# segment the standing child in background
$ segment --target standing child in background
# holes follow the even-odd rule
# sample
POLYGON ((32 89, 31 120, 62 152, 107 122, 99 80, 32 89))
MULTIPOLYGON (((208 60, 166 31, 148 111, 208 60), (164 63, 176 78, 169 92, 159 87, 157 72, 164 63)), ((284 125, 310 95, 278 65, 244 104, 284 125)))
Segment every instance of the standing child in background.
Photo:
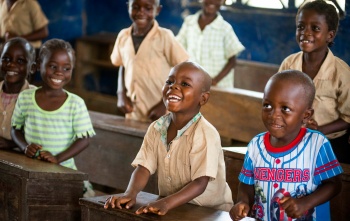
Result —
POLYGON ((39 49, 41 45, 41 41, 48 36, 48 25, 49 21, 43 12, 39 4, 36 0, 0 0, 0 36, 6 40, 17 36, 22 37, 26 39, 32 44, 34 48, 39 49))
POLYGON ((186 17, 184 22, 177 36, 178 41, 183 45, 190 55, 191 59, 197 62, 205 68, 212 78, 212 84, 224 88, 233 88, 234 84, 234 78, 233 69, 236 64, 236 56, 245 49, 237 37, 231 25, 225 21, 218 11, 223 3, 223 0, 202 0, 202 10, 198 11, 196 14, 186 17))
POLYGON ((267 83, 264 91, 262 113, 262 120, 268 131, 255 136, 249 144, 242 169, 239 178, 240 182, 238 190, 237 202, 230 212, 231 218, 235 220, 239 220, 249 215, 259 220, 291 220, 291 218, 299 220, 319 220, 326 221, 330 220, 329 200, 341 191, 341 177, 342 169, 334 154, 327 138, 320 132, 304 128, 303 124, 311 118, 313 113, 312 105, 315 93, 315 88, 311 79, 305 73, 295 70, 287 70, 273 75, 267 83))
POLYGON ((85 149, 89 144, 89 138, 95 135, 85 103, 80 97, 65 90, 62 88, 71 80, 75 59, 74 51, 69 43, 59 39, 53 39, 45 42, 40 49, 38 61, 39 63, 41 76, 43 80, 43 86, 38 88, 25 90, 19 95, 12 118, 12 135, 13 139, 23 152, 29 157, 57 164, 73 169, 77 169, 73 157, 85 149))
POLYGON ((332 46, 337 31, 339 20, 337 12, 334 6, 326 3, 325 1, 317 0, 318 1, 309 2, 301 6, 296 15, 296 40, 301 50, 302 51, 288 56, 282 63, 279 70, 294 69, 302 71, 310 76, 314 83, 316 88, 316 93, 313 108, 315 112, 314 116, 310 121, 306 122, 306 127, 319 131, 326 135, 332 145, 335 154, 341 163, 350 163, 350 145, 348 141, 349 136, 350 116, 350 68, 344 61, 333 55, 332 51, 328 48, 332 46))
POLYGON ((2 49, 1 56, 1 76, 5 79, 0 82, 0 114, 0 122, 1 126, 0 133, 0 149, 5 148, 13 148, 17 146, 12 140, 11 133, 11 119, 19 93, 25 89, 34 88, 36 87, 27 82, 28 75, 35 73, 35 51, 31 44, 23 38, 15 37, 6 42, 2 49))
POLYGON ((162 99, 161 93, 163 83, 170 69, 177 64, 188 59, 188 55, 181 45, 177 42, 173 34, 170 30, 160 27, 155 19, 161 9, 159 0, 130 0, 128 3, 130 17, 133 23, 129 28, 123 30, 118 34, 111 57, 111 61, 115 66, 119 66, 118 85, 118 107, 122 112, 126 114, 126 118, 148 122, 156 119, 165 114, 165 108, 162 99))
POLYGON ((121 198, 112 197, 108 198, 105 204, 105 208, 112 207, 121 209, 124 205, 127 210, 136 203, 136 196, 146 185, 150 176, 157 171, 158 179, 159 195, 164 197, 137 210, 136 214, 147 213, 154 213, 162 216, 172 209, 188 202, 198 205, 229 211, 233 204, 231 191, 226 181, 225 174, 225 166, 219 133, 199 112, 201 107, 208 101, 210 94, 211 77, 199 65, 189 62, 185 62, 176 66, 171 70, 168 78, 163 88, 163 101, 169 113, 163 116, 149 126, 140 150, 132 164, 136 168, 133 173, 127 189, 121 198))

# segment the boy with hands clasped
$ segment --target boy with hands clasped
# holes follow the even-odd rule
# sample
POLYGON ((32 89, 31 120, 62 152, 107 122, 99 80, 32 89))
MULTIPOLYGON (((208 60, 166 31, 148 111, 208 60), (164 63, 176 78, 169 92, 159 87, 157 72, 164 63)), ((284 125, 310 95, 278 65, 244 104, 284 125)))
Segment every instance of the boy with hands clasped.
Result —
POLYGON ((231 219, 238 220, 250 215, 258 220, 269 220, 273 221, 284 220, 330 220, 329 202, 341 189, 341 177, 342 169, 332 150, 329 140, 321 133, 301 126, 312 117, 313 113, 312 105, 315 94, 315 88, 311 78, 302 72, 294 70, 287 70, 273 75, 267 83, 264 91, 262 111, 262 117, 264 124, 268 131, 255 136, 249 144, 242 169, 239 178, 240 182, 238 193, 237 202, 230 212, 231 219))
POLYGON ((147 213, 153 213, 164 216, 169 210, 188 202, 198 205, 229 211, 233 204, 231 190, 226 182, 225 173, 225 166, 219 133, 199 112, 201 107, 208 101, 210 93, 211 77, 198 65, 191 62, 185 62, 176 66, 171 70, 168 78, 163 88, 163 101, 169 113, 154 121, 149 127, 140 150, 132 164, 136 168, 133 173, 127 189, 122 197, 118 198, 114 196, 107 199, 104 207, 120 208, 124 207, 128 209, 135 204, 137 194, 145 187, 151 174, 157 171, 159 195, 164 197, 137 210, 136 214, 147 213))

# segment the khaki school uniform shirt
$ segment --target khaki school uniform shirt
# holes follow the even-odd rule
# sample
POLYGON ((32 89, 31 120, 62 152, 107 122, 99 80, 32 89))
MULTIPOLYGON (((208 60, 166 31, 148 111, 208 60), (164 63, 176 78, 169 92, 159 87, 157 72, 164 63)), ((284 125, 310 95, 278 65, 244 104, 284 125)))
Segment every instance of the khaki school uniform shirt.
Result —
MULTIPOLYGON (((48 25, 49 21, 43 12, 39 4, 36 0, 17 0, 9 11, 5 0, 0 0, 0 36, 4 37, 6 32, 8 31, 15 34, 19 36, 25 35, 42 28, 47 25, 48 25)), ((31 43, 35 48, 39 48, 41 45, 41 41, 33 41, 29 43, 31 43)))
MULTIPOLYGON (((17 99, 13 100, 4 108, 3 103, 1 99, 1 96, 3 92, 3 87, 4 81, 3 81, 1 82, 0 83, 0 126, 1 124, 0 133, 0 137, 4 137, 5 139, 12 140, 11 133, 11 120, 15 106, 17 99)), ((31 85, 26 81, 24 85, 22 86, 21 91, 31 88, 35 88, 35 86, 33 85, 31 85)))
POLYGON ((132 27, 120 31, 116 40, 113 51, 110 57, 112 63, 116 66, 123 66, 125 72, 124 77, 125 81, 124 81, 127 91, 127 95, 133 103, 134 110, 131 114, 127 114, 126 118, 143 121, 149 121, 147 114, 150 109, 162 100, 162 88, 172 67, 184 61, 188 60, 189 56, 183 47, 177 41, 171 30, 159 27, 157 21, 154 21, 154 25, 142 42, 136 54, 135 51, 132 40, 132 27))
MULTIPOLYGON (((350 68, 344 61, 337 57, 328 49, 328 54, 319 71, 313 80, 316 90, 315 98, 313 103, 314 113, 313 117, 320 126, 330 123, 340 118, 350 124, 350 68)), ((278 71, 292 69, 302 71, 303 56, 303 52, 298 52, 287 57, 282 63, 278 71)), ((326 135, 330 140, 341 136, 345 134, 346 130, 326 135)))
POLYGON ((231 190, 226 182, 226 177, 224 157, 219 134, 215 128, 202 116, 188 125, 184 127, 184 130, 178 131, 178 135, 168 146, 161 137, 168 130, 164 129, 170 124, 171 113, 162 117, 150 125, 146 134, 141 148, 132 164, 134 167, 141 165, 146 168, 153 174, 157 171, 159 194, 161 196, 168 196, 179 191, 190 182, 202 176, 209 176, 210 180, 204 192, 199 196, 189 202, 201 206, 210 207, 221 210, 229 211, 233 205, 231 190))

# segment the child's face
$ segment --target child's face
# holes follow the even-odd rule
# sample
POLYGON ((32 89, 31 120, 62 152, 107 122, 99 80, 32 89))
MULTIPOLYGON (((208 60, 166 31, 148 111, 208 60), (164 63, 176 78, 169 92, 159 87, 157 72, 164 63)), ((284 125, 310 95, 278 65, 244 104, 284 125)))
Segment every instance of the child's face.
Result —
POLYGON ((197 114, 201 106, 208 100, 204 97, 207 96, 208 92, 203 92, 204 84, 204 80, 203 73, 199 70, 192 66, 186 65, 173 68, 169 75, 163 88, 163 101, 168 111, 175 113, 182 113, 192 115, 197 114))
POLYGON ((335 36, 334 31, 329 31, 325 16, 320 14, 313 10, 302 10, 296 19, 296 40, 301 50, 308 53, 315 51, 321 50, 322 51, 328 47, 328 43, 332 41, 335 36))
POLYGON ((1 57, 1 73, 3 77, 4 75, 4 80, 9 83, 17 83, 24 82, 30 72, 33 68, 32 67, 32 61, 30 61, 28 52, 25 50, 25 46, 24 45, 20 43, 15 43, 13 44, 10 42, 5 45, 5 46, 2 52, 1 57))
POLYGON ((152 26, 155 18, 157 16, 160 11, 161 7, 157 5, 155 1, 157 0, 131 0, 129 3, 129 15, 135 26, 140 29, 145 29, 149 30, 152 26))
POLYGON ((202 5, 202 11, 203 9, 204 13, 209 14, 216 14, 220 9, 220 8, 224 1, 222 0, 203 0, 202 5))
POLYGON ((298 134, 303 123, 312 116, 313 111, 309 109, 305 97, 304 87, 296 85, 286 80, 270 80, 267 84, 264 92, 262 112, 262 119, 265 126, 271 135, 270 139, 273 146, 285 146, 295 139, 298 134))
POLYGON ((49 55, 45 57, 41 63, 40 68, 41 76, 45 84, 49 87, 53 89, 59 89, 63 88, 66 84, 70 82, 72 74, 73 66, 73 59, 72 54, 63 49, 52 51, 49 55))

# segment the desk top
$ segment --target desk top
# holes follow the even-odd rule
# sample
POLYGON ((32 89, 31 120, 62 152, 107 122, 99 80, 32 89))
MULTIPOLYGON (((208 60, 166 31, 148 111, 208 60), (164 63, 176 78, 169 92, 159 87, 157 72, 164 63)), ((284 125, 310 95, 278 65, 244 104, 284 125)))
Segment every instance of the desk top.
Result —
POLYGON ((36 159, 32 159, 26 156, 22 153, 16 152, 17 151, 0 150, 0 170, 4 170, 9 173, 13 173, 18 174, 29 179, 50 179, 73 180, 87 180, 88 175, 82 172, 78 171, 55 164, 38 160, 36 159))
POLYGON ((126 119, 124 117, 115 115, 109 114, 93 111, 89 111, 90 116, 92 123, 94 127, 95 128, 107 130, 112 132, 116 132, 124 134, 126 134, 143 138, 149 126, 149 123, 146 123, 138 121, 126 119))
MULTIPOLYGON (((160 197, 156 195, 144 192, 140 192, 137 197, 137 203, 130 209, 114 209, 110 208, 105 210, 103 207, 105 201, 110 195, 88 198, 81 198, 79 201, 80 205, 99 210, 101 212, 107 213, 111 215, 127 217, 125 216, 131 217, 138 217, 138 220, 153 220, 172 221, 176 220, 189 221, 197 220, 195 221, 224 221, 231 220, 228 212, 214 209, 213 208, 203 207, 191 204, 185 204, 171 210, 164 216, 159 216, 155 214, 144 214, 136 215, 135 211, 142 206, 154 201, 160 197)), ((116 194, 117 196, 123 194, 116 194)))

